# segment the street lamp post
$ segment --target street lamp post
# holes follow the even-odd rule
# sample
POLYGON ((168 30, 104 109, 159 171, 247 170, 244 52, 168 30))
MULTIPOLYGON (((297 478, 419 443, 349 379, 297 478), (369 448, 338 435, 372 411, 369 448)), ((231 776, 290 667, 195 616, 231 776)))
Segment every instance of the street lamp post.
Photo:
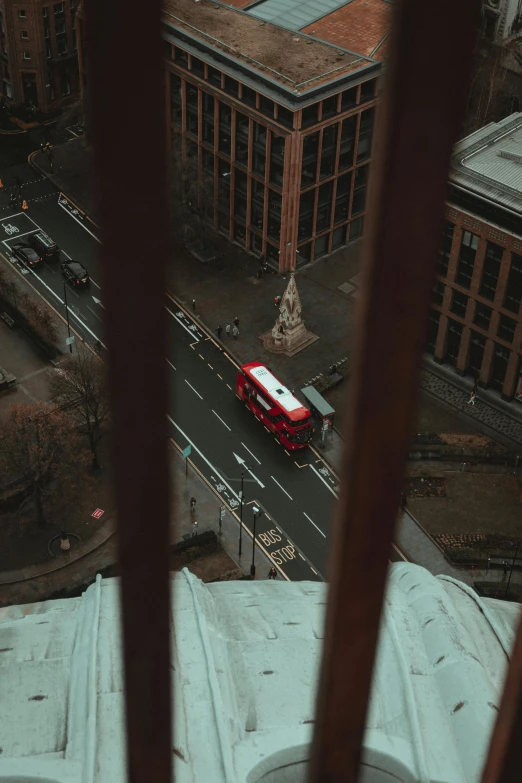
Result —
POLYGON ((242 470, 241 475, 241 479, 240 502, 240 517, 239 540, 239 557, 242 553, 242 539, 243 517, 243 512, 244 498, 243 494, 244 478, 244 473, 242 470))
MULTIPOLYGON (((64 290, 64 300, 66 313, 66 317, 68 330, 68 333, 69 341, 71 337, 71 335, 69 317, 69 311, 67 301, 66 285, 66 281, 63 282, 64 290)), ((71 355, 73 352, 72 347, 72 343, 70 342, 69 343, 69 348, 71 355)))
POLYGON ((519 547, 519 541, 517 541, 517 542, 513 559, 508 579, 504 596, 504 601, 507 597, 508 593, 513 570, 516 563, 517 556, 519 547))
POLYGON ((259 507, 253 506, 253 527, 252 550, 252 562, 250 570, 251 579, 255 579, 256 570, 255 561, 255 555, 256 533, 256 526, 257 518, 261 513, 259 507))

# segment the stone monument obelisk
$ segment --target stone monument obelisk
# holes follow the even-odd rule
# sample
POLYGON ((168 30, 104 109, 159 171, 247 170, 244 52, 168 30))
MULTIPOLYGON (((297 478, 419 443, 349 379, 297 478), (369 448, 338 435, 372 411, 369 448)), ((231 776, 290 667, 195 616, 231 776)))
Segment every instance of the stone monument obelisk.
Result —
POLYGON ((279 314, 271 331, 260 336, 264 346, 270 352, 284 354, 291 357, 320 338, 306 329, 302 316, 301 303, 295 279, 294 273, 292 273, 279 307, 279 314))

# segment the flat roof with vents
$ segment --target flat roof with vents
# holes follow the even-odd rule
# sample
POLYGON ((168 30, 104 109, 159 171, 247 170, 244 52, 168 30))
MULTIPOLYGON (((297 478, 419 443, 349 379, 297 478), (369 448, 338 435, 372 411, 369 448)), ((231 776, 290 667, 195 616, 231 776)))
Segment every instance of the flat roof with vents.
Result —
POLYGON ((247 9, 247 13, 267 21, 292 30, 300 30, 306 26, 347 4, 347 0, 265 0, 247 9))

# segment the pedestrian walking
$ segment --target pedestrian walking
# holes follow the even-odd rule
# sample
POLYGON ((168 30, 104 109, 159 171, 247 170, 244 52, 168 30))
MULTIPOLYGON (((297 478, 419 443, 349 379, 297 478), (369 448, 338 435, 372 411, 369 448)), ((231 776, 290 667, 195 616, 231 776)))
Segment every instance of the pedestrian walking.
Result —
POLYGON ((276 295, 274 298, 274 302, 276 307, 279 307, 281 302, 282 297, 280 295, 276 295))
POLYGON ((239 328, 239 325, 240 321, 237 315, 233 322, 236 327, 239 328))
POLYGON ((192 514, 195 514, 196 510, 196 501, 195 497, 191 497, 190 502, 190 510, 192 514))
POLYGON ((217 329, 216 330, 219 341, 221 339, 221 335, 223 330, 221 326, 222 325, 218 325, 217 329))
POLYGON ((194 298, 192 301, 192 308, 194 312, 196 308, 196 301, 194 298))
POLYGON ((231 328, 229 323, 227 323, 225 329, 226 334, 228 338, 231 336, 231 328))
POLYGON ((470 399, 469 399, 467 404, 469 405, 473 405, 474 407, 476 400, 476 394, 475 390, 472 390, 471 392, 470 399))
POLYGON ((99 356, 100 353, 101 355, 102 347, 100 340, 96 340, 96 341, 94 344, 94 348, 96 352, 99 356))
POLYGON ((275 568, 276 567, 271 567, 268 574, 268 579, 276 579, 277 577, 277 572, 275 568))
POLYGON ((239 330, 235 324, 234 325, 232 329, 232 332, 234 339, 237 339, 240 333, 239 334, 239 330))
POLYGON ((198 531, 198 523, 196 519, 194 519, 192 523, 192 537, 194 537, 197 535, 198 531))

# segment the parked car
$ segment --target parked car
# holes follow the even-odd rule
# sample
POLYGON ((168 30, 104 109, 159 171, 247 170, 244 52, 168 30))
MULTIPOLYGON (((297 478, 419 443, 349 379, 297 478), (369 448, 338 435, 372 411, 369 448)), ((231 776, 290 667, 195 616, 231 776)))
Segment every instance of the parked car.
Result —
POLYGON ((84 287, 88 285, 90 280, 89 274, 83 265, 78 262, 73 260, 69 260, 61 264, 62 274, 66 281, 70 282, 75 287, 84 287))
POLYGON ((42 230, 28 236, 27 239, 28 244, 36 251, 42 260, 52 258, 58 255, 59 257, 60 250, 57 244, 46 234, 42 230))
POLYGON ((14 257, 27 267, 33 269, 38 267, 42 264, 42 260, 38 254, 33 248, 21 241, 17 241, 10 245, 10 250, 14 257))

